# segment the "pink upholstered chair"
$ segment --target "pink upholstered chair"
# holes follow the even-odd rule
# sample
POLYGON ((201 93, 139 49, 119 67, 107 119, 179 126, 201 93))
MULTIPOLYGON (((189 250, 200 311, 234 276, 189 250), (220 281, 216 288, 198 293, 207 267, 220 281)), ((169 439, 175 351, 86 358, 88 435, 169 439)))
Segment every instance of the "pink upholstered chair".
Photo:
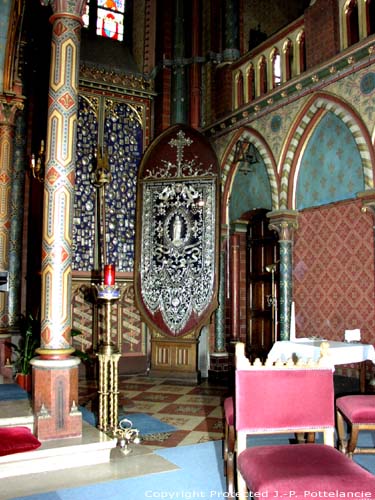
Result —
MULTIPOLYGON (((231 395, 224 400, 224 450, 223 454, 224 466, 224 475, 226 476, 227 486, 227 491, 230 495, 234 495, 235 491, 235 469, 234 458, 236 442, 236 438, 234 416, 234 399, 231 395)), ((235 368, 237 364, 237 358, 239 355, 242 360, 245 356, 245 345, 241 343, 236 344, 235 359, 235 368)))
POLYGON ((361 447, 357 446, 358 437, 361 430, 370 430, 375 431, 375 395, 350 395, 337 398, 336 403, 337 426, 340 450, 347 454, 350 458, 357 453, 375 453, 375 448, 361 447), (349 432, 349 440, 347 440, 346 424, 349 432))
POLYGON ((241 361, 238 356, 235 380, 235 419, 237 458, 237 498, 248 499, 248 489, 254 497, 270 496, 284 498, 306 499, 306 491, 313 497, 334 495, 338 491, 344 495, 369 490, 375 499, 375 476, 366 471, 339 451, 334 448, 334 433, 335 429, 333 375, 332 369, 320 366, 312 368, 296 366, 259 366, 251 365, 246 358, 241 361), (294 433, 311 433, 322 432, 324 444, 315 443, 253 446, 247 447, 247 438, 257 434, 294 433))

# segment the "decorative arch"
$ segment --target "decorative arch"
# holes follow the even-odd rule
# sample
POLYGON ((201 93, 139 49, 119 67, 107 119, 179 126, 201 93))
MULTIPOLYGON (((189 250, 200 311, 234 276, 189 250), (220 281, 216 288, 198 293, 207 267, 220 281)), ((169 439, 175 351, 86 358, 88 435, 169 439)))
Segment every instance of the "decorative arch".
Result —
POLYGON ((288 81, 292 78, 293 70, 292 72, 293 64, 293 59, 294 55, 293 50, 293 46, 292 42, 288 37, 287 39, 283 45, 283 70, 282 74, 284 75, 283 81, 288 81))
POLYGON ((237 106, 238 108, 244 105, 244 80, 243 76, 242 71, 240 71, 236 79, 237 95, 237 106))
POLYGON ((258 82, 259 87, 258 91, 258 95, 261 96, 267 93, 268 89, 267 68, 267 62, 266 58, 263 54, 259 59, 258 66, 258 73, 259 77, 258 82))
POLYGON ((360 38, 359 29, 359 18, 358 5, 357 0, 349 0, 345 7, 345 24, 347 40, 347 46, 350 46, 358 42, 360 38))
POLYGON ((296 57, 297 55, 296 66, 296 74, 298 75, 302 73, 306 70, 306 57, 305 36, 305 31, 301 30, 297 36, 296 40, 297 44, 296 57))
POLYGON ((255 88, 256 87, 255 80, 255 73, 253 64, 251 63, 248 69, 246 74, 247 90, 247 95, 246 102, 252 102, 255 98, 255 93, 256 95, 255 88))
POLYGON ((293 208, 292 204, 296 180, 298 177, 298 159, 301 151, 308 137, 308 132, 312 125, 313 121, 317 122, 320 115, 325 111, 330 111, 343 121, 350 131, 358 148, 362 163, 365 190, 374 188, 374 173, 373 169, 374 155, 370 137, 366 128, 355 111, 346 104, 340 101, 335 97, 323 94, 316 94, 306 105, 302 111, 292 131, 283 155, 281 163, 282 165, 280 183, 280 209, 293 208))
POLYGON ((241 70, 240 70, 236 73, 235 78, 235 98, 236 108, 237 108, 241 107, 244 103, 244 86, 243 75, 241 70))
POLYGON ((270 57, 270 68, 271 72, 270 79, 271 88, 273 89, 280 85, 283 80, 282 67, 280 51, 277 47, 274 47, 271 52, 270 57))
POLYGON ((237 170, 237 166, 234 162, 234 155, 237 141, 241 139, 246 139, 253 143, 257 149, 264 163, 270 184, 272 204, 272 210, 277 210, 279 207, 279 180, 276 171, 276 164, 274 158, 270 149, 259 133, 252 129, 244 128, 234 135, 228 147, 227 152, 224 156, 221 179, 222 193, 223 191, 222 203, 221 224, 228 224, 228 213, 227 208, 232 190, 233 183, 237 170))

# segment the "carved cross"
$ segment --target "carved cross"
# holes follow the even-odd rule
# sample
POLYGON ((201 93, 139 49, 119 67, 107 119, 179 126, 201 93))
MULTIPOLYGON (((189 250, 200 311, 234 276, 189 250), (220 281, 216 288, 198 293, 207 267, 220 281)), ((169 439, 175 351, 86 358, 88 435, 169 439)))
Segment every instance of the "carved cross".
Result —
POLYGON ((183 153, 185 146, 189 146, 191 145, 193 141, 189 138, 187 138, 182 130, 180 130, 177 135, 177 139, 172 139, 169 143, 172 147, 176 147, 177 151, 177 172, 176 177, 181 177, 182 175, 182 169, 183 153))

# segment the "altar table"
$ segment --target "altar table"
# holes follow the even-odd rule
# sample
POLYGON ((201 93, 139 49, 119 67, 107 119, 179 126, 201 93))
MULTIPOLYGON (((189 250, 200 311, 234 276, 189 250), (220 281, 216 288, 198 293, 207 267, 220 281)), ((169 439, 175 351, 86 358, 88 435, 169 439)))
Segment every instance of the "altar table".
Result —
MULTIPOLYGON (((329 343, 329 352, 334 365, 338 365, 354 363, 359 363, 360 367, 360 388, 361 392, 365 392, 366 372, 366 368, 365 361, 369 360, 375 363, 375 350, 372 344, 364 344, 360 342, 343 342, 327 340, 325 341, 329 343)), ((268 359, 272 361, 280 360, 284 362, 291 358, 303 359, 305 360, 312 359, 316 362, 320 355, 320 346, 324 339, 301 338, 290 341, 279 341, 275 342, 268 355, 268 359)))

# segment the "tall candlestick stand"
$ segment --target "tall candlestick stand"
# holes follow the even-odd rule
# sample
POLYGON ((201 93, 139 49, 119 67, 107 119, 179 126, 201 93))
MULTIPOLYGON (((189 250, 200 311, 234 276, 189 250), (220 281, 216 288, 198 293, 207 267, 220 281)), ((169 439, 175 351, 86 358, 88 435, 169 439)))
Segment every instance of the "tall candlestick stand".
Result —
POLYGON ((275 279, 276 263, 272 264, 268 265, 265 268, 267 272, 271 272, 271 295, 267 295, 267 302, 270 307, 271 305, 272 315, 272 342, 277 342, 277 313, 278 315, 277 308, 277 292, 275 279))
POLYGON ((95 175, 95 185, 98 191, 96 217, 96 223, 97 235, 95 241, 95 259, 96 269, 100 269, 101 248, 99 234, 102 228, 102 244, 104 271, 104 284, 93 284, 97 297, 97 301, 104 303, 106 320, 105 337, 99 345, 97 354, 99 362, 99 385, 98 389, 99 401, 99 417, 98 428, 104 432, 110 433, 118 439, 118 444, 124 455, 132 452, 128 445, 132 443, 136 444, 140 442, 139 430, 134 428, 132 422, 123 418, 119 424, 118 419, 118 365, 121 355, 111 338, 111 316, 113 303, 120 298, 120 291, 115 282, 115 264, 107 264, 106 226, 105 187, 111 181, 110 166, 107 154, 102 154, 102 150, 98 147, 95 175))
POLYGON ((111 316, 113 303, 118 300, 120 295, 119 288, 115 285, 95 285, 98 300, 104 303, 105 307, 106 321, 106 326, 105 337, 99 346, 97 355, 99 360, 99 387, 98 391, 99 397, 99 429, 105 432, 111 431, 115 432, 118 427, 118 363, 121 355, 111 339, 111 316))

